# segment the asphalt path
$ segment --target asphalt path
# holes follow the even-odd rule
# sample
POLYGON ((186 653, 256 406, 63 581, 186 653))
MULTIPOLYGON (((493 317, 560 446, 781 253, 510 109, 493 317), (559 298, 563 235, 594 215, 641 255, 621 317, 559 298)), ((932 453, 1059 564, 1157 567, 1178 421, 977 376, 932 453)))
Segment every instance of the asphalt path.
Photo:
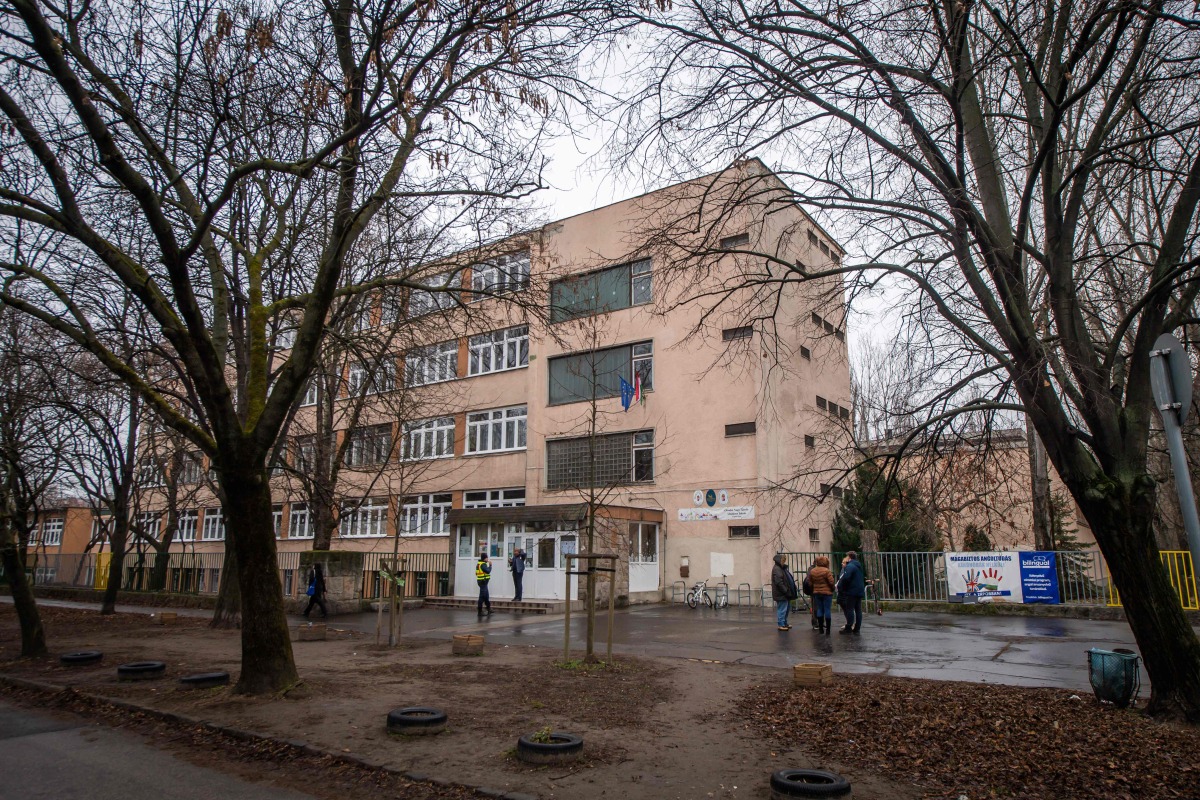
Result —
POLYGON ((53 715, 21 708, 0 701, 0 800, 69 800, 74 797, 89 800, 298 800, 315 800, 311 795, 242 780, 214 770, 193 765, 146 743, 141 736, 90 723, 68 715, 53 715))

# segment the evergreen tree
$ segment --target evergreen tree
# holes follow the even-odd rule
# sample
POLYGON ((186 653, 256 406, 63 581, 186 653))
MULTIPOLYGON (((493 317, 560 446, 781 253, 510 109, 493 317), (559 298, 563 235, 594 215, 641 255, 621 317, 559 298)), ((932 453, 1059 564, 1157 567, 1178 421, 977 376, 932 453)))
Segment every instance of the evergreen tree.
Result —
POLYGON ((841 505, 835 517, 833 528, 833 548, 835 552, 861 549, 861 529, 871 529, 879 532, 880 551, 897 552, 929 551, 940 549, 941 541, 926 504, 919 490, 906 480, 883 474, 875 462, 865 462, 857 468, 853 481, 844 494, 841 505))

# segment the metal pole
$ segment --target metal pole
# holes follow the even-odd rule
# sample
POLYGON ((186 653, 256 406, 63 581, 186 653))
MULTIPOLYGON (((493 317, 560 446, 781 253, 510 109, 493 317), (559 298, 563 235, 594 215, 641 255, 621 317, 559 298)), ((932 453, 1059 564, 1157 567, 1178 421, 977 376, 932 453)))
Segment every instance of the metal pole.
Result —
POLYGON ((612 570, 610 574, 610 594, 608 608, 607 654, 606 659, 607 663, 612 664, 612 651, 615 599, 617 574, 617 562, 615 558, 611 558, 610 562, 612 566, 612 570))
POLYGON ((566 605, 564 624, 564 655, 563 659, 564 663, 569 662, 570 632, 571 604, 571 589, 572 563, 575 557, 574 555, 565 554, 566 572, 566 589, 565 593, 566 605))
MULTIPOLYGON (((1169 393, 1169 389, 1155 393, 1163 423, 1174 473, 1181 513, 1191 553, 1194 570, 1200 567, 1200 517, 1198 517, 1182 435, 1181 421, 1188 411, 1177 397, 1159 397, 1160 393, 1169 393)), ((1157 383, 1161 387, 1170 387, 1167 358, 1170 350, 1157 349, 1151 351, 1152 383, 1157 383)))

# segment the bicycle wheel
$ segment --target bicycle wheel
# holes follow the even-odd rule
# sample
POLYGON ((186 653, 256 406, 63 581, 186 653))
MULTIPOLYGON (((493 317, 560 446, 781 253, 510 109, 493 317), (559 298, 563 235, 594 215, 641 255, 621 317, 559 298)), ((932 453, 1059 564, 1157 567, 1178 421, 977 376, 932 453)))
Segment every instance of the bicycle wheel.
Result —
POLYGON ((714 604, 711 596, 707 592, 703 592, 703 599, 706 606, 712 608, 714 604))
POLYGON ((722 594, 717 597, 716 602, 716 608, 721 609, 728 607, 729 603, 729 598, 727 594, 722 594))
POLYGON ((695 609, 698 605, 698 599, 695 592, 689 592, 686 597, 687 604, 690 608, 695 609))

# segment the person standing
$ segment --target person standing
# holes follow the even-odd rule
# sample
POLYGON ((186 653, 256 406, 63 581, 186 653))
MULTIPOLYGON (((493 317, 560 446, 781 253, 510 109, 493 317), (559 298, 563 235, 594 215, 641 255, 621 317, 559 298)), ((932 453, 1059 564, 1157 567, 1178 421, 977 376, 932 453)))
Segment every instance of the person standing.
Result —
POLYGON ((797 585, 786 565, 784 554, 775 554, 774 559, 774 564, 771 577, 772 597, 776 604, 778 629, 782 631, 790 630, 791 626, 787 623, 791 603, 798 595, 797 585))
POLYGON ((861 565, 857 559, 857 554, 854 550, 847 553, 844 569, 838 581, 839 600, 846 618, 846 626, 838 631, 844 634, 859 633, 862 621, 862 604, 865 593, 865 580, 861 565))
POLYGON ((526 566, 526 555, 522 549, 517 547, 510 561, 509 568, 512 573, 514 586, 514 601, 521 601, 523 593, 523 576, 526 566))
POLYGON ((828 635, 831 631, 831 617, 832 601, 835 590, 835 580, 832 572, 829 567, 829 559, 825 556, 818 556, 807 576, 812 588, 813 606, 817 630, 828 635))
POLYGON ((317 563, 310 569, 307 592, 310 601, 302 615, 307 619, 314 606, 319 606, 323 619, 327 619, 328 613, 325 600, 326 590, 326 585, 321 564, 317 563))
POLYGON ((486 605, 486 615, 491 615, 492 611, 488 587, 490 580, 492 567, 485 549, 480 555, 476 568, 476 576, 479 589, 479 595, 477 603, 477 613, 483 616, 486 605))

